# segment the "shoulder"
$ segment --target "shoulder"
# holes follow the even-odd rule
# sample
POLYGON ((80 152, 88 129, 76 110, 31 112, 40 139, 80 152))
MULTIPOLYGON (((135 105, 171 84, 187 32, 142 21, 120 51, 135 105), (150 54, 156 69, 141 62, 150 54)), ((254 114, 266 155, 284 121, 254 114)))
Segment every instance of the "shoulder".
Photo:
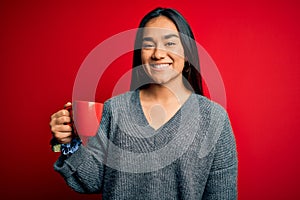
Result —
MULTIPOLYGON (((202 157, 206 156, 213 149, 215 149, 217 154, 220 156, 217 158, 221 160, 227 156, 229 156, 225 154, 235 155, 235 140, 234 136, 229 117, 226 110, 219 104, 211 100, 206 97, 198 95, 195 95, 199 108, 200 119, 199 122, 201 125, 201 133, 203 133, 201 139, 201 148, 199 152, 199 156, 202 157)), ((234 160, 234 157, 231 158, 234 160)))
POLYGON ((137 98, 137 91, 128 91, 128 92, 112 97, 104 102, 104 108, 106 107, 110 109, 118 109, 123 108, 129 106, 129 105, 132 100, 137 98))
POLYGON ((137 92, 135 91, 128 91, 130 92, 126 92, 122 94, 120 94, 116 96, 110 98, 103 103, 106 104, 111 104, 122 103, 130 101, 131 97, 132 99, 132 95, 133 95, 137 92))
POLYGON ((223 107, 219 104, 218 103, 211 100, 204 96, 196 94, 193 94, 193 95, 197 102, 197 104, 199 107, 200 114, 203 116, 209 115, 210 118, 219 118, 221 119, 228 118, 228 116, 227 112, 224 107, 223 107))

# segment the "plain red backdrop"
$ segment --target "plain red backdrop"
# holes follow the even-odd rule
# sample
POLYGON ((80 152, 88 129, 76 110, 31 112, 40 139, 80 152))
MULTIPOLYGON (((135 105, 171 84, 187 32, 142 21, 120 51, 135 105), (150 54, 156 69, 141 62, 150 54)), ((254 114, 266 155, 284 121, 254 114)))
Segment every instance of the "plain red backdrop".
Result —
MULTIPOLYGON (((87 195, 77 194, 67 187, 63 180, 52 168, 58 154, 51 153, 49 146, 50 131, 48 126, 50 115, 62 107, 66 102, 71 100, 73 85, 78 69, 85 58, 92 49, 107 38, 120 32, 137 27, 140 20, 147 12, 158 6, 172 7, 180 11, 190 23, 197 40, 209 53, 217 65, 224 81, 227 98, 227 110, 230 116, 237 142, 239 161, 239 200, 264 199, 300 199, 299 182, 300 177, 299 164, 299 132, 300 106, 299 102, 300 92, 299 83, 300 73, 300 25, 299 3, 293 0, 243 1, 225 1, 221 0, 203 1, 162 1, 156 0, 100 1, 0 1, 0 50, 1 66, 0 70, 1 112, 1 129, 2 141, 0 146, 1 154, 0 176, 1 180, 0 195, 6 199, 100 199, 99 195, 87 195)), ((97 100, 102 101, 111 96, 111 89, 122 74, 132 66, 130 54, 115 61, 107 70, 107 74, 99 84, 97 100)))

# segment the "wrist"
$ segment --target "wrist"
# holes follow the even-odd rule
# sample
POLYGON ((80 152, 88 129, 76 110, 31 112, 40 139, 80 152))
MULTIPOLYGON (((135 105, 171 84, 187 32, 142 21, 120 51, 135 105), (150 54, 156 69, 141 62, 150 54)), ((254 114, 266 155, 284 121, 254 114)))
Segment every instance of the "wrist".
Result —
POLYGON ((82 143, 81 139, 78 137, 74 138, 73 138, 71 142, 66 144, 61 144, 61 152, 62 154, 67 156, 71 155, 77 151, 81 145, 82 143))

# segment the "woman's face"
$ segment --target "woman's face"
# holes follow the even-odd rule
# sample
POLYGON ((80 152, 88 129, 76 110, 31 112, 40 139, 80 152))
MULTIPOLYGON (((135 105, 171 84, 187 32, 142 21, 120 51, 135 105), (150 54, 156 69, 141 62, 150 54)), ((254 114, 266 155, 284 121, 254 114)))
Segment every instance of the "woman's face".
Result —
POLYGON ((184 50, 180 38, 178 31, 174 23, 168 18, 163 16, 159 16, 150 20, 146 25, 144 29, 142 47, 141 53, 142 63, 145 71, 151 78, 155 83, 160 84, 166 84, 174 80, 178 80, 182 82, 182 72, 184 65, 185 61, 184 56, 184 50))

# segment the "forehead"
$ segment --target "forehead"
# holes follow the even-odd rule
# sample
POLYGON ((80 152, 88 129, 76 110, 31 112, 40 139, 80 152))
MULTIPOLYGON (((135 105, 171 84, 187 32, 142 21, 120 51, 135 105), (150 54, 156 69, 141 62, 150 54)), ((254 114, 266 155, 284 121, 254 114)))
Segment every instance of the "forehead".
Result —
POLYGON ((176 25, 168 18, 164 16, 159 16, 148 21, 145 26, 144 29, 144 36, 159 35, 163 35, 174 34, 179 35, 176 25))

